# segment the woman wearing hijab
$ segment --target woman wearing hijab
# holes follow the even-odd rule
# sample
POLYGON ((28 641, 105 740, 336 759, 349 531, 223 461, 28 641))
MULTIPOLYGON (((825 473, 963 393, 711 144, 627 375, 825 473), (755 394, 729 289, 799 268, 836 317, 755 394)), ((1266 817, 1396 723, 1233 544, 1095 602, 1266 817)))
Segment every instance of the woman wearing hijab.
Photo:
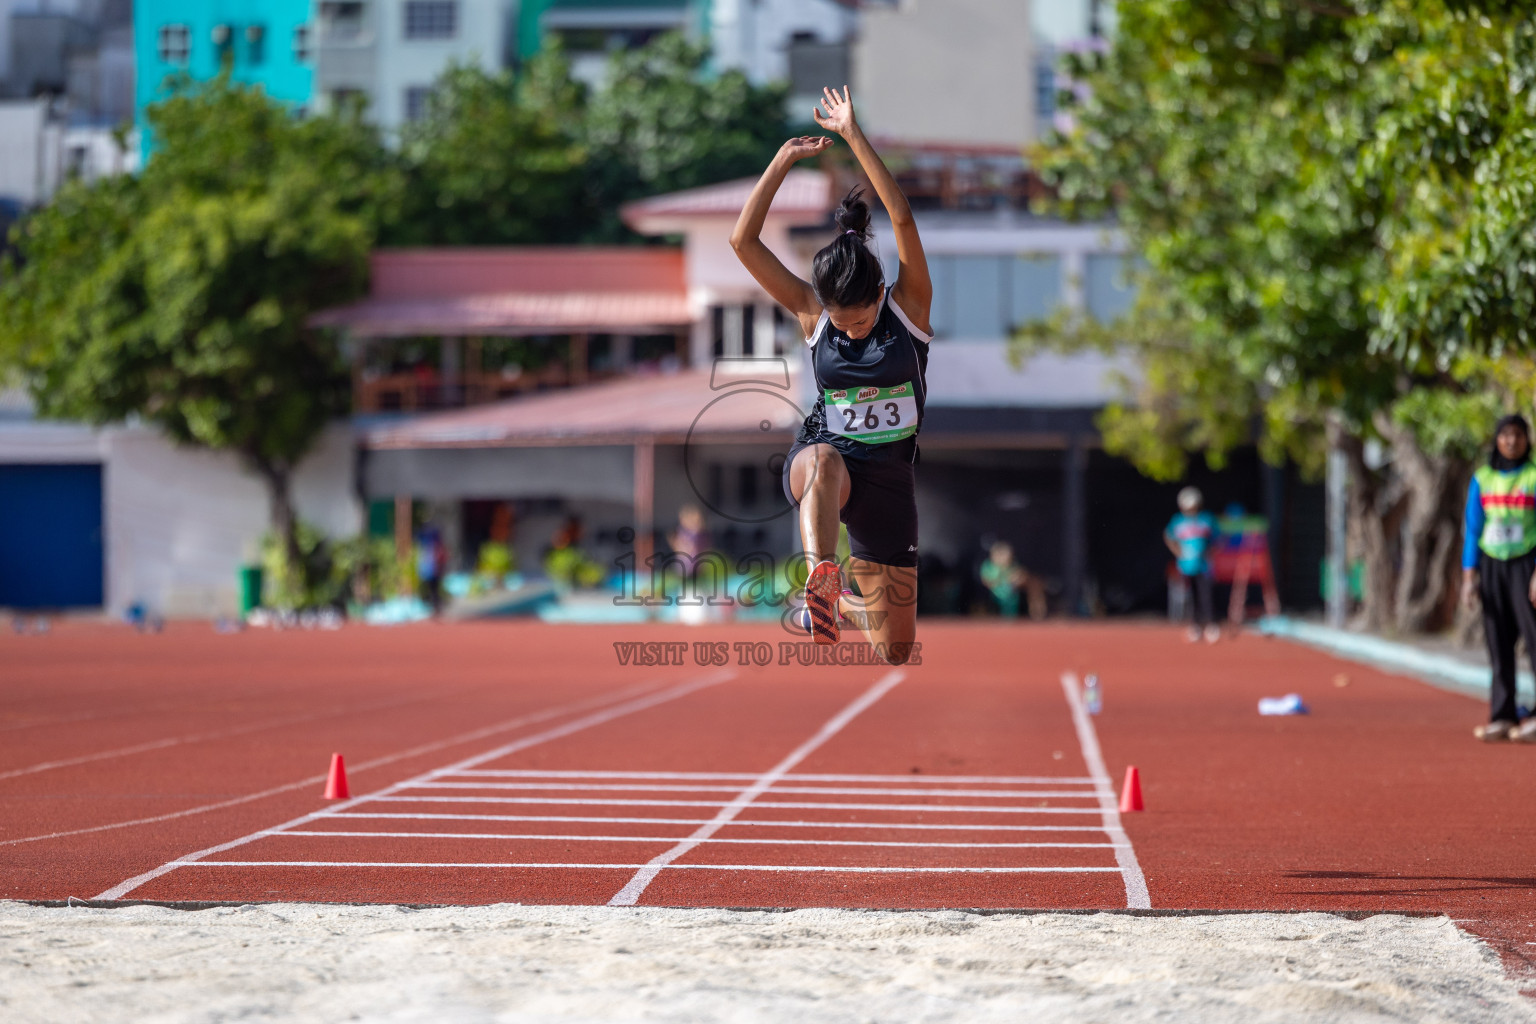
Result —
POLYGON ((1490 720, 1473 731, 1478 740, 1536 742, 1536 717, 1521 725, 1516 700, 1516 639, 1522 637, 1536 667, 1536 550, 1536 467, 1530 459, 1530 429, 1524 417, 1509 414, 1497 422, 1489 463, 1474 471, 1465 511, 1462 600, 1470 610, 1480 601, 1492 669, 1490 720))

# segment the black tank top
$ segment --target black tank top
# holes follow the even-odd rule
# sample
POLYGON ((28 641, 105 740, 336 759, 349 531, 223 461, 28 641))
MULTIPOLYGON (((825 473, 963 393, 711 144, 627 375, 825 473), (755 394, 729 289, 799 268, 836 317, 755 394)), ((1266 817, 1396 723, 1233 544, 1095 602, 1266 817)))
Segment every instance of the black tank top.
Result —
POLYGON ((824 310, 808 343, 817 389, 816 403, 802 424, 797 440, 802 443, 832 444, 846 458, 862 460, 893 459, 916 462, 916 436, 921 424, 926 396, 926 368, 929 336, 917 329, 893 301, 887 288, 874 326, 863 339, 853 339, 833 325, 824 310))

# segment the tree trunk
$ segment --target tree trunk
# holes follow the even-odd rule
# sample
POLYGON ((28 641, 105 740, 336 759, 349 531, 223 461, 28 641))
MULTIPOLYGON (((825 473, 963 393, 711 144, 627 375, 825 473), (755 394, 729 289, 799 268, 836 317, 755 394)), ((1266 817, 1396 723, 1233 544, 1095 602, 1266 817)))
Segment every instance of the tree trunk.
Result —
POLYGON ((1394 526, 1401 516, 1401 499, 1393 493, 1389 478, 1381 470, 1371 468, 1366 459, 1364 442, 1360 438, 1345 435, 1339 443, 1349 465, 1349 492, 1347 501, 1349 524, 1349 549, 1359 557, 1363 566, 1362 604, 1358 624, 1367 631, 1377 632, 1386 628, 1393 619, 1395 580, 1394 526))
POLYGON ((267 487, 269 503, 269 516, 272 528, 280 539, 290 567, 296 570, 301 566, 303 558, 298 542, 297 531, 297 517, 291 499, 291 467, 260 458, 252 458, 251 462, 267 487))
POLYGON ((1365 630, 1419 633, 1443 629, 1454 624, 1458 579, 1461 506, 1470 469, 1466 461, 1453 455, 1431 456, 1421 449, 1412 433, 1382 417, 1375 425, 1391 446, 1392 459, 1383 466, 1372 469, 1365 457, 1365 445, 1359 438, 1345 437, 1340 444, 1350 466, 1350 550, 1363 561, 1364 583, 1359 623, 1365 630))
POLYGON ((1394 469, 1407 498, 1400 540, 1402 554, 1395 596, 1395 626, 1400 633, 1416 633, 1438 630, 1453 623, 1461 511, 1468 470, 1466 461, 1452 455, 1430 456, 1422 450, 1411 433, 1382 417, 1377 426, 1392 445, 1394 469))

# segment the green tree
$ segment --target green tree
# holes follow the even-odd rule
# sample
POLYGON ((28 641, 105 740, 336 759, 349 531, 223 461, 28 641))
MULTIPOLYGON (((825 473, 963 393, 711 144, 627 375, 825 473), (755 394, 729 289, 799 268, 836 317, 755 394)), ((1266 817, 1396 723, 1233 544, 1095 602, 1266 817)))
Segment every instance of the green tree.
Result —
POLYGON ((597 216, 586 181, 589 154, 580 137, 584 98, 581 86, 570 79, 568 65, 557 49, 533 57, 519 72, 488 73, 476 66, 451 65, 434 85, 423 117, 402 129, 401 154, 409 177, 403 211, 386 232, 386 242, 398 244, 529 244, 573 241, 587 232, 597 216))
POLYGON ((638 49, 615 52, 602 85, 593 95, 570 77, 569 63, 557 47, 545 50, 514 72, 489 73, 472 66, 451 66, 434 85, 423 117, 402 130, 401 155, 409 183, 402 211, 384 230, 389 244, 542 244, 633 240, 619 218, 619 206, 632 199, 759 173, 786 136, 783 86, 755 87, 737 70, 714 76, 707 72, 707 48, 671 32, 638 49))
POLYGON ((592 98, 585 115, 584 136, 591 151, 591 189, 607 219, 598 226, 598 234, 612 236, 622 232, 616 215, 618 204, 632 199, 759 174, 788 135, 784 85, 755 86, 738 69, 711 76, 706 70, 708 49, 678 33, 666 33, 641 49, 617 52, 610 61, 602 88, 592 98))
POLYGON ((147 115, 158 146, 139 178, 121 177, 90 186, 74 182, 16 230, 20 261, 7 267, 0 289, 0 367, 27 385, 41 415, 104 424, 135 418, 157 426, 178 442, 236 453, 267 484, 273 525, 296 560, 295 519, 290 493, 291 473, 329 421, 346 410, 347 376, 334 336, 307 326, 312 312, 355 298, 366 284, 367 258, 382 211, 398 204, 399 182, 373 132, 355 119, 298 118, 259 91, 221 78, 200 86, 186 84, 147 115))
POLYGON ((1351 544, 1366 560, 1366 624, 1414 631, 1444 622, 1453 604, 1460 502, 1470 466, 1517 371, 1503 363, 1507 353, 1527 350, 1536 283, 1530 186, 1536 179, 1531 86, 1536 70, 1531 21, 1520 6, 1492 0, 1419 0, 1278 4, 1268 0, 1145 0, 1123 6, 1110 50, 1077 58, 1070 70, 1084 98, 1068 107, 1076 123, 1041 150, 1041 168, 1070 215, 1116 215, 1145 264, 1137 304, 1118 324, 1094 326, 1065 318, 1021 331, 1020 352, 1095 347, 1132 353, 1140 369, 1124 400, 1102 416, 1106 444, 1158 478, 1178 478, 1191 451, 1218 465, 1231 448, 1252 438, 1255 421, 1263 454, 1320 470, 1328 435, 1349 458, 1351 544))

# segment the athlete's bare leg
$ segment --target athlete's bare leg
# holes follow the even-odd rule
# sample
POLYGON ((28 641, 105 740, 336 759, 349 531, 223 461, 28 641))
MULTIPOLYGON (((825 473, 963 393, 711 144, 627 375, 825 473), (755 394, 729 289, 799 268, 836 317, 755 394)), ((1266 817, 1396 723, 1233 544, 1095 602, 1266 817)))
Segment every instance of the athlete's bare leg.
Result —
POLYGON ((822 560, 836 560, 836 550, 839 533, 839 512, 850 496, 851 481, 842 457, 831 444, 813 444, 797 453, 790 469, 791 490, 800 507, 800 531, 809 569, 822 560))
POLYGON ((847 619, 862 630, 875 649, 890 664, 899 665, 909 660, 916 634, 917 571, 915 567, 898 567, 851 558, 851 572, 863 597, 844 595, 842 606, 847 619))
MULTIPOLYGON (((907 662, 916 633, 915 613, 917 576, 915 568, 890 566, 851 558, 850 569, 864 597, 844 595, 840 606, 849 620, 861 630, 886 660, 895 665, 907 662)), ((849 498, 851 483, 844 461, 833 445, 819 444, 803 448, 796 456, 790 471, 791 490, 800 505, 800 528, 809 569, 822 560, 835 560, 840 509, 849 498)))

